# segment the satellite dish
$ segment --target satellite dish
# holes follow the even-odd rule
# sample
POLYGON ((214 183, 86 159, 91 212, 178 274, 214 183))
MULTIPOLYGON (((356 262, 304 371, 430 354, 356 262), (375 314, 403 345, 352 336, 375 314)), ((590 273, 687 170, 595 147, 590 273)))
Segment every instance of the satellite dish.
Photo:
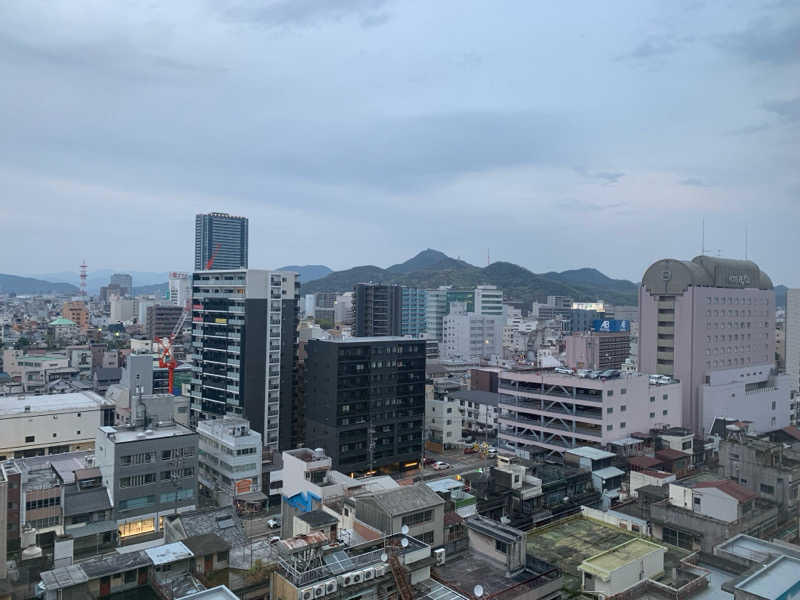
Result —
POLYGON ((479 598, 483 596, 484 592, 483 586, 479 584, 476 584, 473 590, 474 597, 475 596, 479 598))
POLYGON ((409 527, 407 525, 403 525, 401 528, 401 533, 404 535, 408 535, 409 531, 409 527))
POLYGON ((407 538, 403 538, 401 541, 401 545, 404 549, 405 548, 409 545, 409 542, 407 538))
POLYGON ((382 562, 387 562, 388 558, 388 554, 385 552, 383 552, 380 557, 382 562))

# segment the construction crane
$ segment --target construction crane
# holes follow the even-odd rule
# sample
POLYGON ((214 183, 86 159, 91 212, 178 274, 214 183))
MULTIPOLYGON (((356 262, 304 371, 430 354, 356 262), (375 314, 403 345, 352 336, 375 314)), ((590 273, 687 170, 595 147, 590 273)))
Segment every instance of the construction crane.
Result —
POLYGON ((187 302, 171 334, 166 338, 156 337, 154 341, 160 346, 159 361, 159 367, 168 369, 168 390, 169 394, 173 394, 174 384, 174 372, 175 368, 178 364, 174 357, 173 347, 175 338, 180 333, 189 314, 189 303, 187 302))
POLYGON ((217 253, 221 246, 221 243, 217 243, 214 248, 214 249, 205 266, 205 270, 210 270, 214 262, 217 253))

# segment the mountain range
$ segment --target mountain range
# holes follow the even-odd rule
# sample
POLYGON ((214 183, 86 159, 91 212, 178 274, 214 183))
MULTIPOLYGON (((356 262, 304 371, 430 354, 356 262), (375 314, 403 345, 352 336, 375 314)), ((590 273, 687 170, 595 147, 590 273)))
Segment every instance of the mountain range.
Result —
POLYGON ((503 289, 506 298, 522 301, 528 306, 533 300, 544 301, 548 295, 566 295, 578 300, 588 301, 601 299, 616 304, 636 305, 639 284, 625 280, 613 279, 592 268, 536 274, 518 265, 507 262, 496 262, 484 267, 477 267, 464 261, 452 258, 437 250, 427 249, 405 262, 393 265, 385 269, 372 265, 361 266, 341 271, 333 272, 322 278, 303 284, 301 293, 312 293, 320 291, 350 291, 356 283, 369 281, 405 285, 424 288, 434 288, 444 285, 467 288, 485 284, 495 285, 503 289))
POLYGON ((78 286, 67 283, 47 281, 35 278, 18 276, 5 274, 0 274, 0 293, 14 293, 22 295, 31 294, 77 294, 79 290, 78 286))

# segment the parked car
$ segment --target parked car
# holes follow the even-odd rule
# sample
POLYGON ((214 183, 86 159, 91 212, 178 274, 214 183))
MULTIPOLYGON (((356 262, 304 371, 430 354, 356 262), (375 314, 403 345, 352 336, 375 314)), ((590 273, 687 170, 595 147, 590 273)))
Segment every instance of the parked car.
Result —
POLYGON ((587 378, 592 372, 591 370, 587 369, 578 369, 576 373, 576 375, 580 378, 587 378))
POLYGON ((573 370, 569 368, 563 367, 557 367, 553 370, 557 373, 562 374, 571 375, 573 374, 573 370))
POLYGON ((281 540, 280 536, 275 535, 270 537, 269 542, 270 544, 274 544, 280 541, 281 540))
POLYGON ((464 454, 473 454, 477 452, 477 450, 472 446, 468 446, 464 448, 464 454))
POLYGON ((598 370, 594 370, 589 373, 588 378, 592 379, 596 379, 600 378, 603 372, 598 370))
POLYGON ((451 468, 451 466, 449 463, 442 461, 436 461, 432 467, 436 470, 445 470, 451 468))
POLYGON ((426 456, 423 460, 423 465, 428 465, 435 464, 437 461, 435 459, 427 457, 426 456))
POLYGON ((271 518, 267 520, 267 525, 272 529, 276 528, 280 526, 280 519, 276 517, 277 518, 271 518))

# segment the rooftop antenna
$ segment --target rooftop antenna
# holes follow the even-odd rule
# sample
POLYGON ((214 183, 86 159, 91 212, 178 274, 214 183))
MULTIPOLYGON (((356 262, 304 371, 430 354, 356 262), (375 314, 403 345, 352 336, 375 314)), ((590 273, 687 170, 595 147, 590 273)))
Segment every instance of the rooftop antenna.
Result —
POLYGON ((487 248, 487 267, 491 264, 490 257, 490 250, 491 249, 487 248))
POLYGON ((747 225, 746 224, 745 231, 745 236, 744 240, 745 244, 745 260, 748 260, 748 230, 749 226, 747 225))
POLYGON ((705 247, 705 221, 703 216, 702 220, 702 224, 701 231, 702 229, 701 238, 701 255, 705 255, 706 250, 705 247))
POLYGON ((80 294, 83 298, 87 296, 87 266, 85 258, 80 266, 80 294))

